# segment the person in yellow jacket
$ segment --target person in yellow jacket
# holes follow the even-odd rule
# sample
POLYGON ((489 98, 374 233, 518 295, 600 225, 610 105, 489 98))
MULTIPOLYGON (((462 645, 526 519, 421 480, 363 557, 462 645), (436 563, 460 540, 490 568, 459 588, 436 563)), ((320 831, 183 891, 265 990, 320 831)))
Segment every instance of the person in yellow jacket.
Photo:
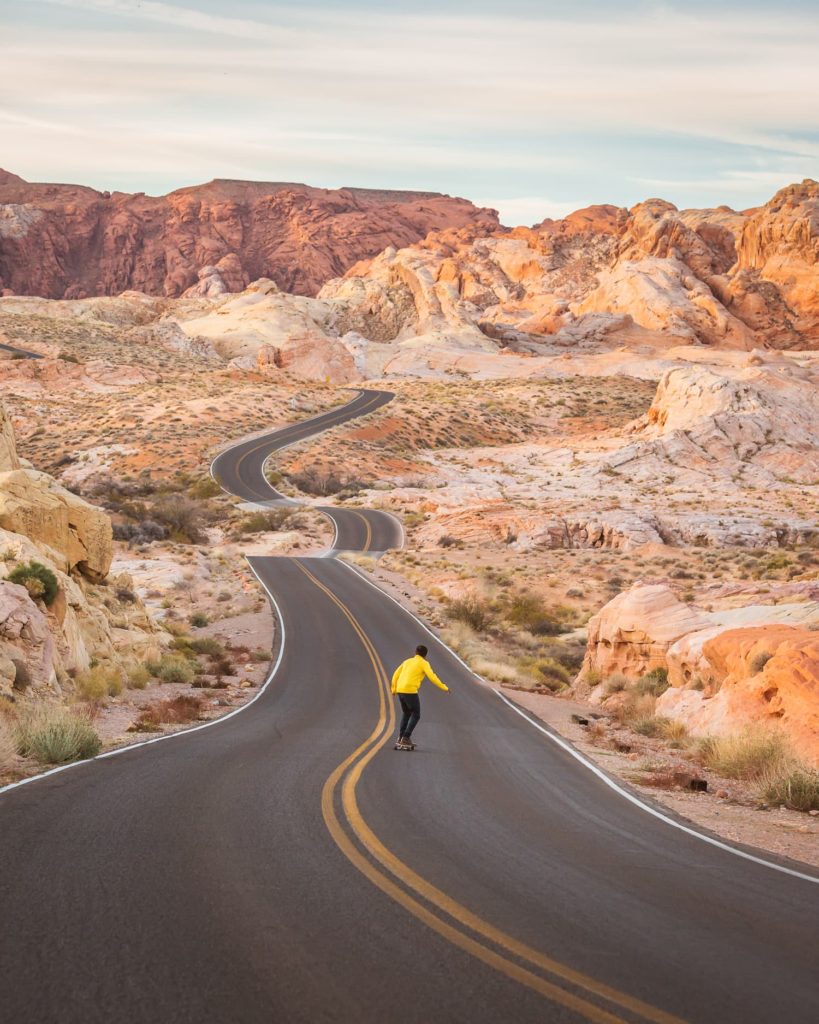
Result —
POLYGON ((437 676, 427 660, 428 648, 420 644, 416 649, 415 655, 401 663, 392 675, 391 691, 398 696, 402 713, 402 717, 399 726, 399 736, 394 749, 399 750, 415 750, 411 735, 420 718, 420 700, 418 692, 422 682, 425 677, 446 693, 450 690, 437 676))

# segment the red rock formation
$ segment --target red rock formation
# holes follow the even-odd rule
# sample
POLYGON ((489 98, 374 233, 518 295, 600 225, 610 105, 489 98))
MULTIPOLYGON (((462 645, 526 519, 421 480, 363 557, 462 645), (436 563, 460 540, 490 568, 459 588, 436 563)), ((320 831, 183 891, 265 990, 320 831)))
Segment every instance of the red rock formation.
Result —
POLYGON ((111 295, 130 289, 173 297, 194 286, 210 292, 239 291, 256 278, 270 277, 284 290, 312 296, 326 280, 342 274, 358 260, 369 258, 389 246, 405 246, 423 239, 430 230, 459 229, 473 224, 486 234, 498 227, 496 212, 475 207, 467 201, 438 194, 356 189, 325 190, 298 184, 217 180, 205 185, 181 189, 164 196, 100 192, 79 185, 33 184, 0 169, 0 292, 63 298, 111 295), (196 285, 204 268, 207 285, 196 285))

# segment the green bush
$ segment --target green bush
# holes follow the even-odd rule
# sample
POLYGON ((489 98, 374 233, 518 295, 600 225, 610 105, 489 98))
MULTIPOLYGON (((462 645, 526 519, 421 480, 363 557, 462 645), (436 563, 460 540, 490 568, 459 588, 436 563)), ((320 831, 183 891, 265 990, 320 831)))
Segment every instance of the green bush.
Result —
POLYGON ((192 627, 197 628, 201 628, 207 625, 209 621, 207 615, 201 612, 195 612, 189 616, 189 622, 192 627))
POLYGON ((102 745, 100 738, 88 717, 77 710, 60 705, 40 705, 26 708, 16 722, 15 735, 18 752, 24 756, 32 756, 42 763, 55 764, 92 757, 100 752, 102 745))
POLYGON ((39 562, 32 561, 20 565, 13 570, 7 578, 9 582, 24 586, 34 599, 42 599, 46 605, 51 605, 59 592, 59 584, 55 573, 39 562))
POLYGON ((206 655, 217 655, 223 653, 223 645, 214 637, 197 637, 191 639, 189 645, 192 651, 197 654, 206 655))

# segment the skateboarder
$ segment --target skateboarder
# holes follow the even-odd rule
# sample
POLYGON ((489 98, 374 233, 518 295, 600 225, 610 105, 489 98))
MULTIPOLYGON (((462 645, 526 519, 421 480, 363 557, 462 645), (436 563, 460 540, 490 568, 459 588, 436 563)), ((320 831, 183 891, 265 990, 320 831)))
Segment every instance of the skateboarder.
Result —
POLYGON ((424 676, 446 693, 450 690, 436 675, 427 660, 428 648, 423 645, 418 645, 414 656, 404 661, 394 672, 391 686, 392 692, 398 696, 402 712, 402 716, 399 726, 399 736, 394 749, 414 751, 415 747, 411 740, 412 733, 420 718, 420 700, 418 692, 424 676))

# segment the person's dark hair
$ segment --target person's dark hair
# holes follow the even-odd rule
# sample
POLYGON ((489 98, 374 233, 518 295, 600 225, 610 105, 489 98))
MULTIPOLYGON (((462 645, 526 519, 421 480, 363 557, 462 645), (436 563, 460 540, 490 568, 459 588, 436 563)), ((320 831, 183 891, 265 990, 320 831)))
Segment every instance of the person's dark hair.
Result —
POLYGON ((428 649, 425 645, 421 644, 416 647, 416 654, 422 656, 420 657, 426 658, 428 653, 428 649))

